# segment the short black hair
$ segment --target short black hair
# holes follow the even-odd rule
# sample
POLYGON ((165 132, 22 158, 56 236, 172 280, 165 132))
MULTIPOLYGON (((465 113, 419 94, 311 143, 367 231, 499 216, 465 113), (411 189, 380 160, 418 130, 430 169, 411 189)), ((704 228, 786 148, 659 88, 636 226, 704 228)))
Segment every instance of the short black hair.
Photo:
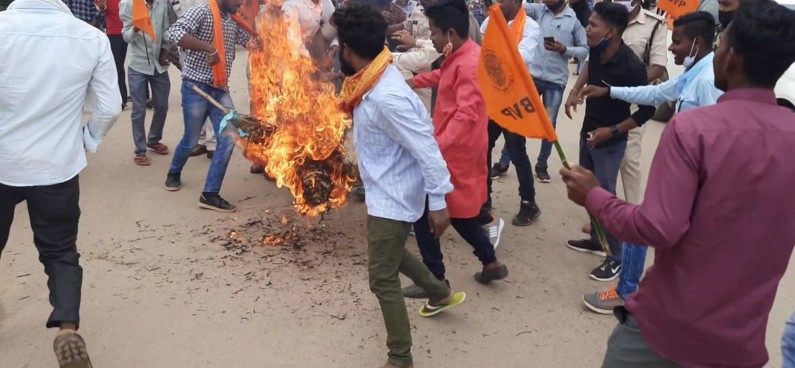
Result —
POLYGON ((716 23, 714 18, 710 13, 703 11, 698 11, 696 12, 687 14, 680 17, 674 21, 674 27, 683 27, 684 33, 691 39, 702 38, 705 44, 711 48, 714 42, 716 27, 716 23))
POLYGON ((740 6, 733 21, 727 29, 726 39, 730 48, 743 57, 744 62, 743 71, 751 81, 761 87, 773 87, 781 76, 795 60, 795 12, 770 0, 760 0, 740 6))
POLYGON ((469 31, 469 17, 468 8, 465 0, 442 0, 425 8, 424 13, 429 20, 433 22, 435 26, 445 31, 452 28, 459 36, 464 38, 468 37, 469 31))
POLYGON ((620 4, 609 2, 600 2, 594 5, 593 11, 606 23, 610 26, 616 27, 621 35, 624 32, 628 26, 629 20, 629 13, 626 7, 620 4))
POLYGON ((381 13, 371 7, 362 5, 351 5, 346 8, 337 10, 333 15, 333 21, 337 28, 339 42, 346 47, 350 47, 358 56, 372 60, 382 52, 385 46, 385 42, 387 29, 387 23, 381 13))

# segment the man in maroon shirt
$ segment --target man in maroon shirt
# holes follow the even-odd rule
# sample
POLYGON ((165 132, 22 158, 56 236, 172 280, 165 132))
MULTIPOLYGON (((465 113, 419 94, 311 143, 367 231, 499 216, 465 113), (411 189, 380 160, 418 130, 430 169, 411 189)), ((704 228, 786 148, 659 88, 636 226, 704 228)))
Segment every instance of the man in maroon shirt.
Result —
POLYGON ((624 202, 600 187, 595 177, 581 166, 561 171, 571 200, 583 206, 621 240, 655 247, 655 262, 639 285, 639 290, 614 312, 620 321, 608 341, 603 367, 762 367, 768 359, 765 343, 766 325, 780 279, 785 272, 795 244, 795 212, 791 208, 795 200, 795 167, 790 158, 795 142, 795 113, 777 105, 773 87, 778 79, 795 59, 795 13, 769 0, 759 0, 740 9, 722 38, 714 59, 715 85, 726 92, 716 105, 687 111, 676 116, 665 128, 651 167, 645 199, 639 206, 624 202))
POLYGON ((123 24, 120 18, 119 11, 119 6, 120 0, 107 0, 106 21, 107 28, 106 32, 110 41, 112 51, 117 71, 119 88, 122 99, 122 109, 126 109, 128 93, 126 84, 125 70, 124 65, 127 53, 128 43, 123 39, 122 32, 123 24))

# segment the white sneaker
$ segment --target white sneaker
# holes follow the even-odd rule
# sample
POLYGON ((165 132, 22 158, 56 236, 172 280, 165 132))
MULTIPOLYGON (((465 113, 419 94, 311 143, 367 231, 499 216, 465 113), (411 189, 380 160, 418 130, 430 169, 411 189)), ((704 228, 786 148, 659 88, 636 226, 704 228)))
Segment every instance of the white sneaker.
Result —
POLYGON ((495 250, 496 250, 499 244, 503 230, 505 226, 504 220, 500 218, 495 218, 492 222, 483 226, 489 239, 495 250))

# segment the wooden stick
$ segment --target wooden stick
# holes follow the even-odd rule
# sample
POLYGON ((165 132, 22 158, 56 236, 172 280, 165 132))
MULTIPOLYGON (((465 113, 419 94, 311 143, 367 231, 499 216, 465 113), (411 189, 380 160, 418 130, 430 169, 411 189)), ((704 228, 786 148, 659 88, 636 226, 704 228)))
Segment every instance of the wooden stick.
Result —
POLYGON ((197 86, 194 85, 192 88, 194 91, 214 105, 221 110, 224 114, 228 114, 229 110, 197 86))

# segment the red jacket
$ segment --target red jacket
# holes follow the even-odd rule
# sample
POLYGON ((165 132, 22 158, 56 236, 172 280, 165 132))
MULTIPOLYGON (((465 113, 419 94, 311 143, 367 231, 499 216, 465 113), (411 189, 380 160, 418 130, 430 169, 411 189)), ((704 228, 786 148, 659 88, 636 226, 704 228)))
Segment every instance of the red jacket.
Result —
POLYGON ((480 48, 475 42, 469 40, 444 61, 440 69, 415 76, 412 81, 415 88, 438 87, 438 96, 433 118, 434 134, 451 175, 451 181, 455 189, 447 197, 448 210, 452 218, 476 218, 487 198, 487 186, 488 120, 485 103, 476 79, 480 48))

